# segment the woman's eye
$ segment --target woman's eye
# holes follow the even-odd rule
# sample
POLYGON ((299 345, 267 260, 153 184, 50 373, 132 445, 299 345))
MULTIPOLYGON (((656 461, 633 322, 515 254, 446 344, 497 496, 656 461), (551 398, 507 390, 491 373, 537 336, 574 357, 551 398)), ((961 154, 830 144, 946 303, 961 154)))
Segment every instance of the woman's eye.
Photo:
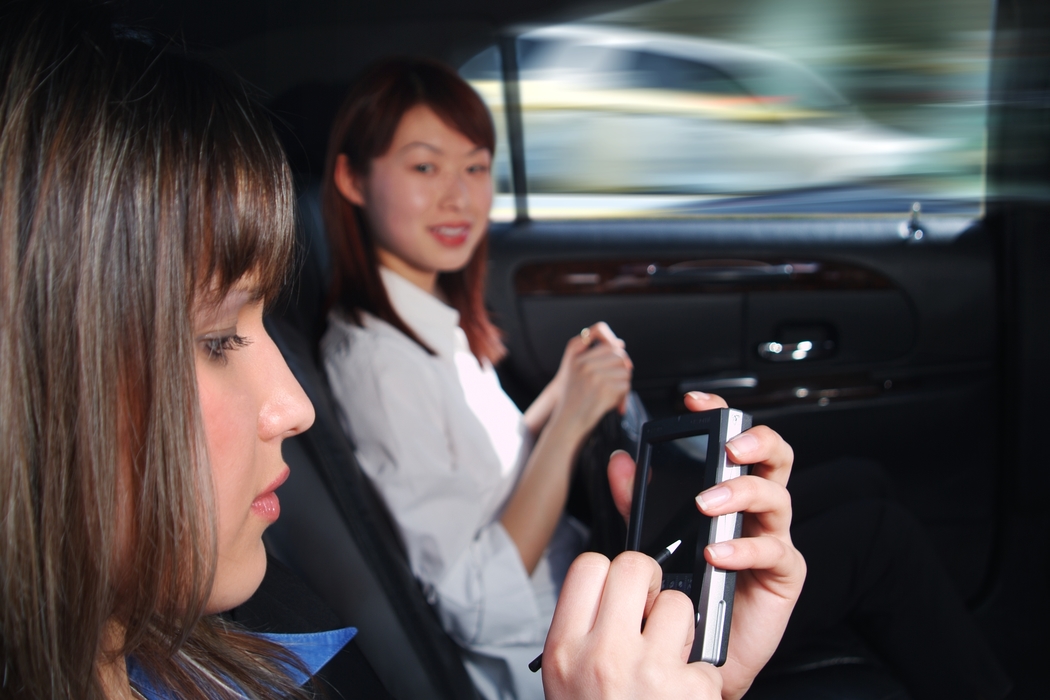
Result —
POLYGON ((422 173, 430 173, 435 171, 435 165, 428 163, 422 163, 414 166, 415 170, 422 173))
POLYGON ((468 172, 474 174, 474 173, 481 174, 489 173, 490 167, 488 164, 476 164, 468 167, 468 172))
POLYGON ((204 338, 201 342, 209 360, 225 364, 229 361, 228 353, 246 346, 251 342, 248 338, 235 334, 221 336, 204 338))

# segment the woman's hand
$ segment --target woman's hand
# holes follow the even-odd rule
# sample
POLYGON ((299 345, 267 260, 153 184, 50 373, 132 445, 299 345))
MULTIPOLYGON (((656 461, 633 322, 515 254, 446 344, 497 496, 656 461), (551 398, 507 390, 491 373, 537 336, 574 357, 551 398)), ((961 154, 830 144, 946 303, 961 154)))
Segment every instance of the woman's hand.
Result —
MULTIPOLYGON (((728 442, 727 455, 733 463, 753 465, 752 474, 728 481, 699 495, 698 508, 707 515, 712 516, 739 511, 746 511, 742 538, 704 549, 707 560, 718 567, 738 571, 727 662, 719 671, 723 680, 722 696, 726 698, 739 698, 749 687, 754 677, 776 649, 805 579, 805 561, 791 543, 789 530, 791 515, 790 499, 785 488, 793 460, 793 452, 778 434, 764 426, 757 426, 728 442)), ((619 511, 626 519, 630 511, 635 464, 625 453, 618 452, 610 460, 608 473, 613 497, 619 511)), ((725 401, 718 397, 692 391, 684 400, 692 412, 725 407, 725 401)))
POLYGON ((554 409, 554 419, 575 427, 583 434, 588 433, 609 410, 618 407, 622 412, 630 388, 633 365, 625 350, 625 345, 603 321, 586 329, 568 342, 557 374, 551 384, 561 389, 559 399, 554 409))
POLYGON ((600 322, 585 329, 568 341, 556 375, 525 413, 525 423, 533 434, 537 436, 553 414, 557 414, 557 420, 582 439, 597 423, 603 415, 615 406, 624 411, 634 365, 625 351, 625 342, 615 335, 606 323, 600 322))
POLYGON ((677 591, 660 591, 661 569, 653 559, 636 552, 625 552, 611 562, 601 554, 585 553, 574 562, 565 581, 543 653, 543 687, 548 700, 598 700, 684 698, 696 700, 714 700, 720 697, 722 679, 717 670, 708 664, 686 663, 694 635, 692 604, 688 597, 677 591), (644 630, 640 627, 643 617, 646 621, 644 630))

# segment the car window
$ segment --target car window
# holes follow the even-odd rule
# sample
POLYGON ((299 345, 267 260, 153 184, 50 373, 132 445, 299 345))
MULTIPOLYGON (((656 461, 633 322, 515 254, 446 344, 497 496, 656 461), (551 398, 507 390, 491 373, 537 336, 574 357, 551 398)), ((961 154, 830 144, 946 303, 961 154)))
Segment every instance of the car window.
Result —
POLYGON ((722 95, 737 95, 744 94, 744 87, 724 70, 703 61, 691 60, 644 50, 629 52, 631 86, 642 88, 722 95))
MULTIPOLYGON (((496 46, 491 46, 475 56, 460 69, 471 76, 471 83, 480 93, 492 112, 496 131, 496 151, 492 161, 493 184, 495 191, 492 218, 497 221, 511 221, 515 216, 512 189, 510 155, 505 116, 503 110, 503 100, 502 63, 499 50, 496 46)), ((518 51, 527 50, 526 42, 518 41, 518 51)))
MULTIPOLYGON (((927 6, 910 6, 907 17, 866 4, 819 0, 751 1, 732 6, 689 0, 646 5, 569 24, 535 28, 520 34, 517 41, 525 183, 530 218, 679 217, 735 214, 802 214, 857 213, 902 215, 916 204, 923 213, 980 214, 983 206, 987 91, 992 9, 990 0, 959 0, 949 14, 927 6)), ((498 123, 505 120, 496 46, 465 63, 461 70, 488 102, 498 123)), ((514 218, 509 162, 497 163, 496 220, 514 218)))

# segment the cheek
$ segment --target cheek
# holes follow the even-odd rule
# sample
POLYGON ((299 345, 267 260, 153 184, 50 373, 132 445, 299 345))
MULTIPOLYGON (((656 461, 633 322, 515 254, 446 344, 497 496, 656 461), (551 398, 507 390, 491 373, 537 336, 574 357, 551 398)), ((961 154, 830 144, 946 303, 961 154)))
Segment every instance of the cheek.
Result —
MULTIPOLYGON (((198 383, 201 411, 209 462, 217 489, 229 481, 235 470, 230 468, 244 439, 244 417, 236 409, 239 402, 233 392, 220 381, 213 377, 207 368, 202 372, 198 367, 198 383)), ((225 489, 220 489, 215 493, 218 500, 225 489)))
POLYGON ((407 178, 397 178, 388 177, 373 179, 366 211, 371 225, 377 237, 377 243, 389 249, 396 249, 412 243, 425 216, 432 207, 435 197, 424 178, 418 178, 414 181, 407 178))
POLYGON ((251 517, 251 504, 258 486, 255 471, 257 422, 249 408, 252 404, 250 395, 238 391, 237 381, 220 381, 210 368, 201 369, 198 364, 198 384, 202 419, 212 476, 217 533, 216 575, 205 612, 214 613, 234 607, 247 599, 259 584, 265 571, 265 555, 261 540, 264 524, 251 517))
POLYGON ((249 404, 249 397, 238 395, 235 389, 215 380, 205 372, 198 372, 201 411, 209 462, 212 474, 218 531, 219 557, 223 558, 225 548, 236 536, 239 525, 248 515, 254 487, 252 467, 254 451, 254 439, 257 429, 253 416, 245 408, 249 404))
POLYGON ((476 206, 480 214, 487 220, 489 214, 491 210, 494 195, 491 178, 485 178, 472 189, 472 201, 476 202, 476 206))

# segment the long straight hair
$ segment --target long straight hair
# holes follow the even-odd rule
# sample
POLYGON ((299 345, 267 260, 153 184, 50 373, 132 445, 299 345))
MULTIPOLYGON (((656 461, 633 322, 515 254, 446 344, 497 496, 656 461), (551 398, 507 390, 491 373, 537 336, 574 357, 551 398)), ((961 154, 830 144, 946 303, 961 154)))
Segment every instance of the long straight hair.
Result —
POLYGON ((104 11, 71 2, 8 2, 0 12, 0 438, 0 647, 4 665, 1 695, 34 698, 102 698, 99 669, 107 653, 133 657, 155 685, 179 697, 267 697, 298 692, 284 668, 295 659, 271 644, 202 615, 217 566, 211 473, 203 440, 192 343, 192 314, 199 304, 217 302, 247 273, 271 298, 282 283, 293 240, 293 192, 283 153, 267 121, 237 84, 169 48, 162 51, 129 30, 116 30, 104 11), (125 630, 122 649, 107 649, 107 632, 115 621, 125 630))
MULTIPOLYGON (((360 311, 365 311, 387 322, 432 353, 394 310, 381 279, 374 237, 360 208, 348 201, 333 184, 337 156, 345 155, 355 176, 367 177, 373 161, 388 151, 404 114, 415 106, 424 105, 432 109, 437 116, 476 145, 495 153, 495 133, 490 113, 476 92, 450 68, 433 61, 411 58, 393 58, 374 64, 354 83, 336 117, 330 134, 322 192, 322 209, 334 261, 333 280, 329 302, 352 321, 361 324, 360 311)), ((456 309, 473 355, 495 365, 506 353, 500 332, 491 321, 484 303, 488 242, 487 235, 482 238, 464 269, 438 274, 437 283, 452 307, 456 309)))

